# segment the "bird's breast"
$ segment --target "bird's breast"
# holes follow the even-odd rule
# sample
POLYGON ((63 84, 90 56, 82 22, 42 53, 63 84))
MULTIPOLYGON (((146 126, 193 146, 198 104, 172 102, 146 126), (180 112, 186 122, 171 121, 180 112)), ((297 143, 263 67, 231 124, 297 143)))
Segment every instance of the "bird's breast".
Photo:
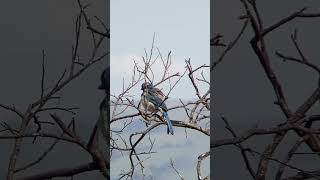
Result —
POLYGON ((155 104, 150 103, 145 97, 143 97, 142 104, 144 108, 148 111, 152 112, 156 111, 157 108, 153 105, 155 104))

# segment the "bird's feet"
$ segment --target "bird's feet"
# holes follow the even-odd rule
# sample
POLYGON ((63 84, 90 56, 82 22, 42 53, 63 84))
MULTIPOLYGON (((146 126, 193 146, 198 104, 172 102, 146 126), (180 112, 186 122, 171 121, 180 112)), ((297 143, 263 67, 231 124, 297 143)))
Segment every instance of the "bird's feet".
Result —
POLYGON ((152 116, 157 118, 162 121, 163 121, 164 118, 159 115, 160 114, 155 113, 153 114, 152 115, 152 116))

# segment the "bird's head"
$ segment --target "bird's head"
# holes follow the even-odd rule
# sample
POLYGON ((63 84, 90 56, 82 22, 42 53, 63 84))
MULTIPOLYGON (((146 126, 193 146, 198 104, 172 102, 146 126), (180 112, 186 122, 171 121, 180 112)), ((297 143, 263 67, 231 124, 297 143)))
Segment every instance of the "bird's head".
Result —
POLYGON ((100 77, 101 84, 99 85, 98 89, 103 90, 109 90, 110 85, 109 83, 109 79, 110 69, 108 66, 103 72, 100 77))
POLYGON ((145 91, 143 90, 148 89, 149 89, 153 87, 153 85, 151 83, 147 82, 143 83, 141 86, 141 90, 145 91))

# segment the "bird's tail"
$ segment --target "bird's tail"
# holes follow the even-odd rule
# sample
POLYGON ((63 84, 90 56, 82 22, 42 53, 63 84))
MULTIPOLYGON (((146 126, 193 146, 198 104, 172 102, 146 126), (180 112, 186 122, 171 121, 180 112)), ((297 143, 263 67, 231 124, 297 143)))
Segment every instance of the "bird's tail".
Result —
POLYGON ((169 118, 168 114, 166 113, 168 112, 163 112, 163 116, 164 116, 167 123, 167 134, 169 134, 169 131, 173 136, 174 133, 172 124, 170 119, 169 118))

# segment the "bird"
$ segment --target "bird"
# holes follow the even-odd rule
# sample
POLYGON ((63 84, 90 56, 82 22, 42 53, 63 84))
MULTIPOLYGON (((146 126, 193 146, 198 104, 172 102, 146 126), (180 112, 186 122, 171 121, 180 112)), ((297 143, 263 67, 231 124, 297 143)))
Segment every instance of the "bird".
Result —
POLYGON ((141 95, 141 102, 144 108, 149 111, 153 113, 155 113, 158 111, 160 111, 161 112, 164 119, 166 120, 167 124, 167 134, 169 134, 169 133, 173 135, 174 133, 171 121, 169 117, 167 112, 168 110, 166 105, 164 101, 165 101, 166 97, 162 92, 160 89, 154 87, 151 83, 147 82, 146 82, 141 85, 141 89, 143 92, 141 95))
POLYGON ((110 82, 110 78, 109 80, 110 74, 110 67, 106 67, 104 71, 101 73, 100 80, 100 84, 98 87, 99 90, 104 90, 105 94, 105 96, 102 100, 99 106, 99 112, 100 110, 99 119, 97 125, 101 131, 104 138, 108 143, 109 141, 109 128, 110 128, 108 123, 109 121, 109 110, 110 110, 109 106, 109 102, 110 82))

